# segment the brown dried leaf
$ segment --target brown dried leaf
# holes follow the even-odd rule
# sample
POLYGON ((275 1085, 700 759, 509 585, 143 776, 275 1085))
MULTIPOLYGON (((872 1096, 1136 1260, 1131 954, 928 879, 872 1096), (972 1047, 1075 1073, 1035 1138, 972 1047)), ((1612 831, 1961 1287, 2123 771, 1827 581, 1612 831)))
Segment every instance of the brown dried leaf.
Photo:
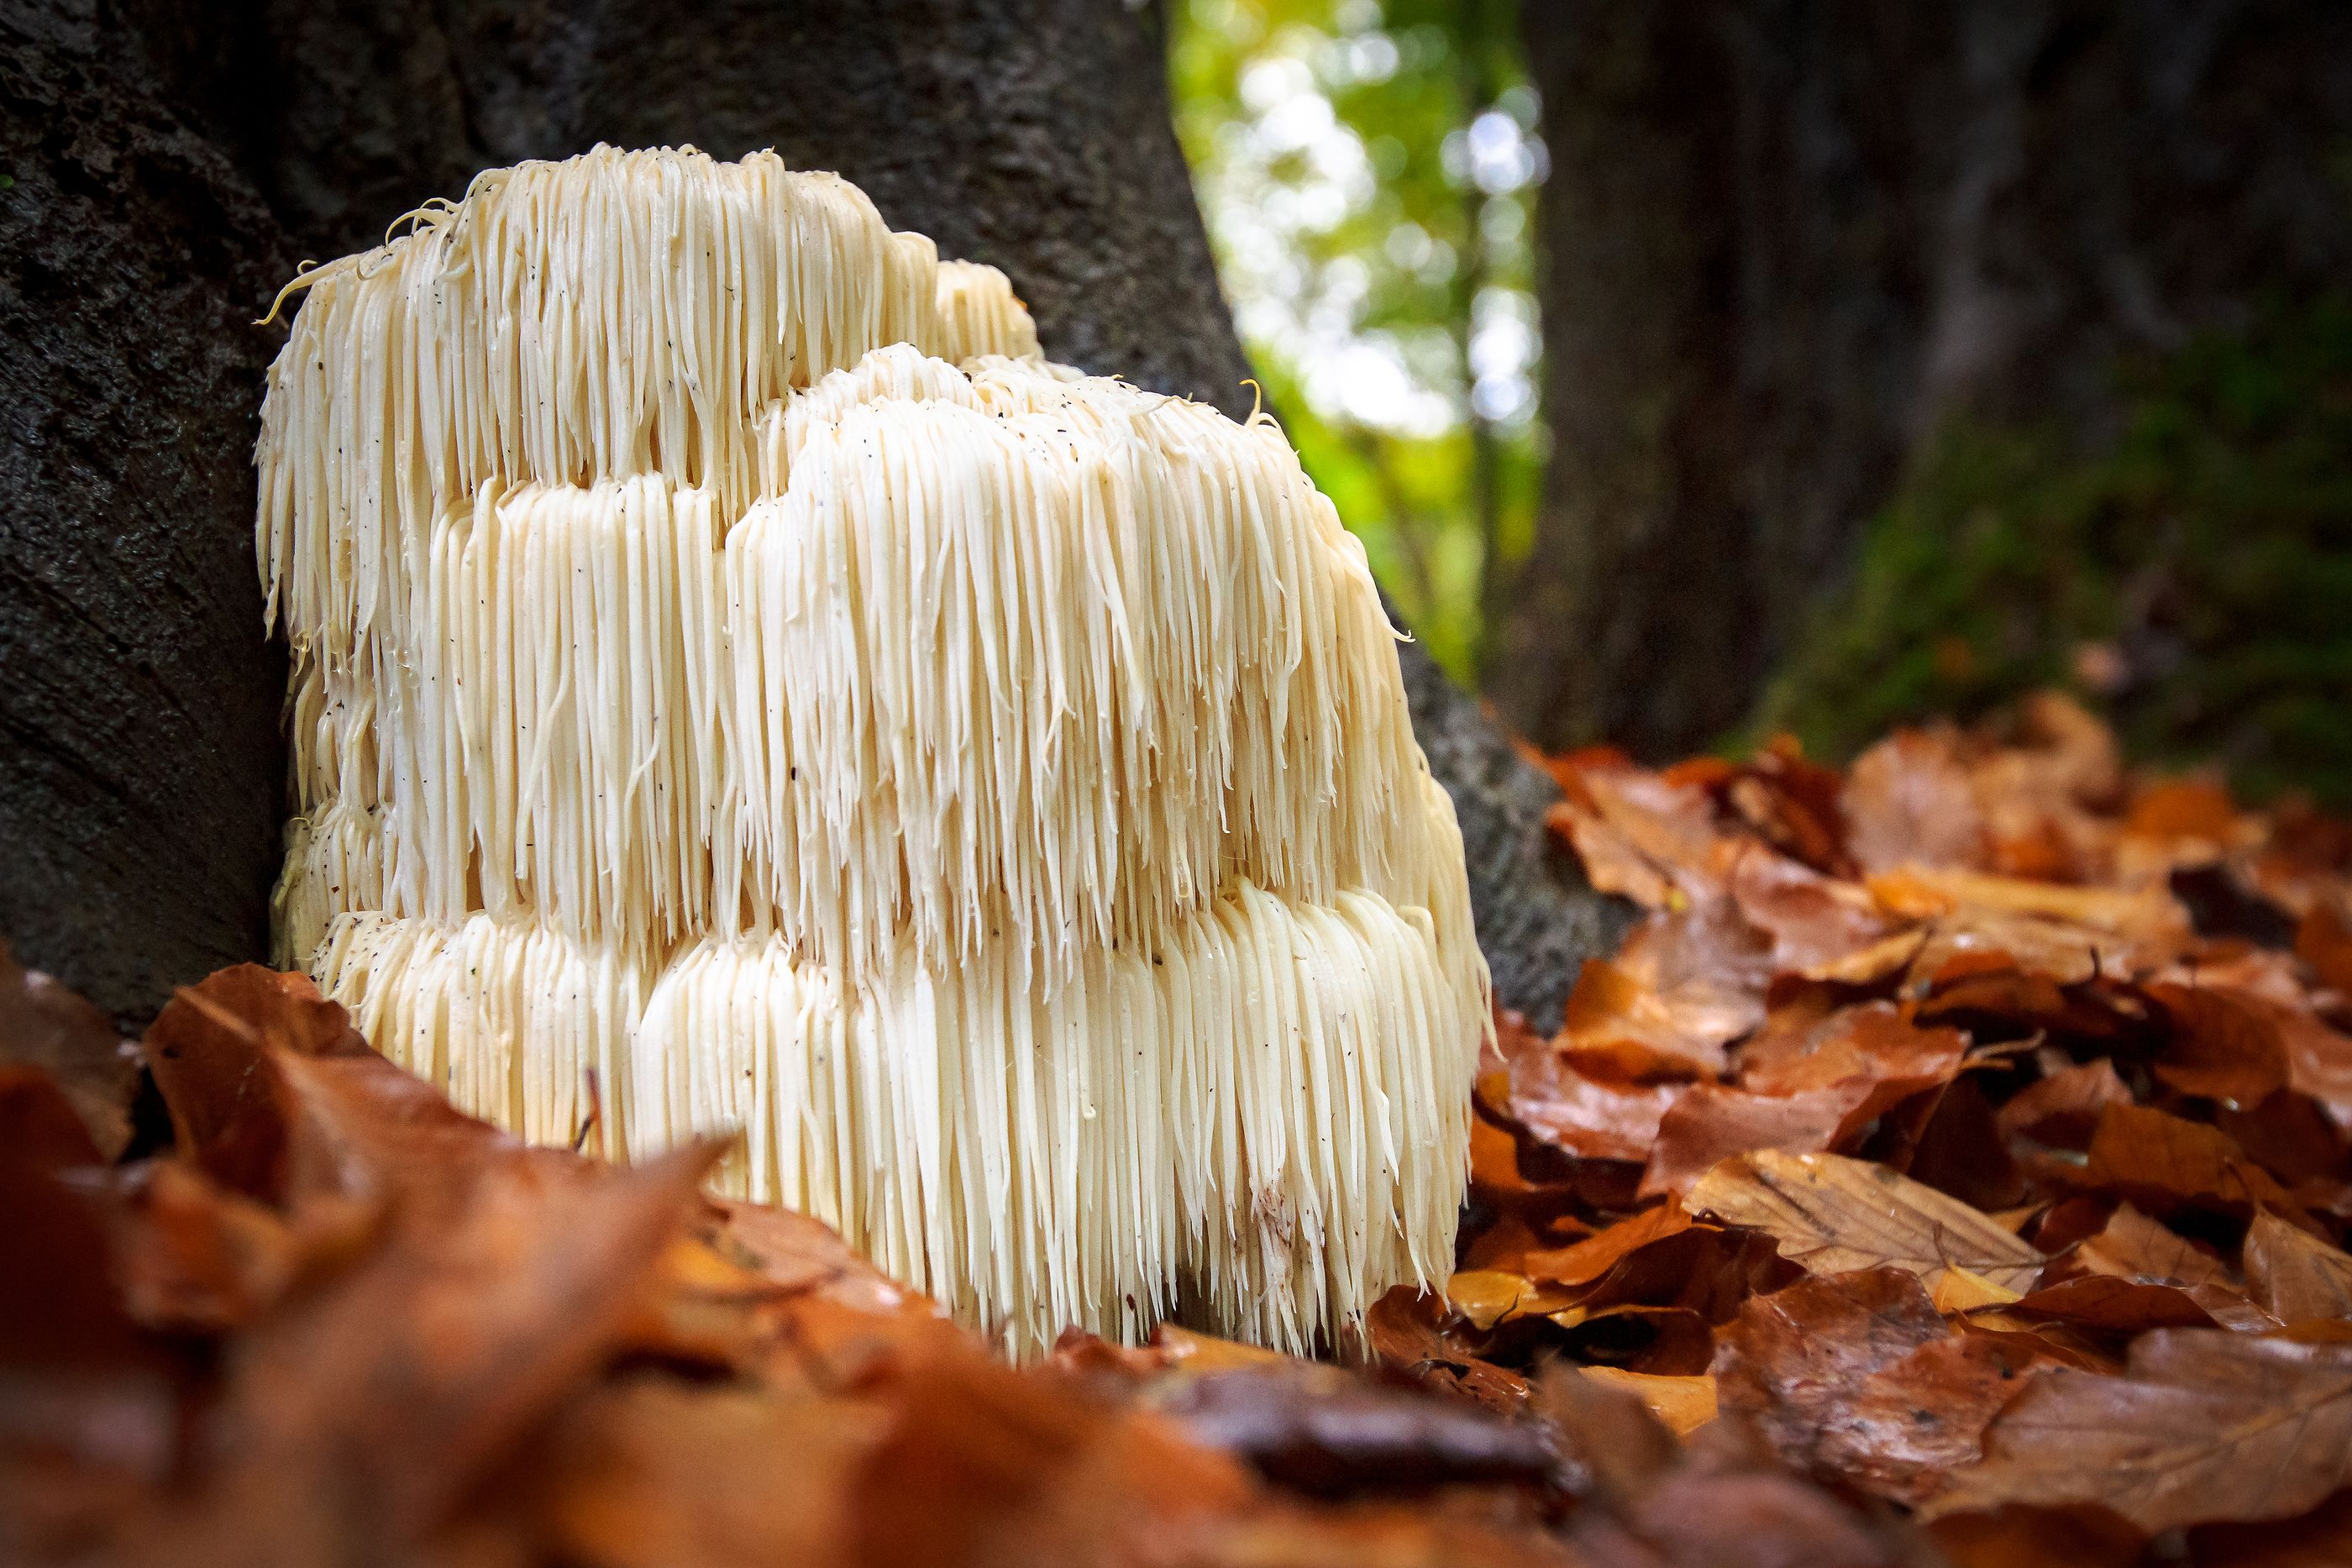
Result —
POLYGON ((25 969, 15 961, 5 937, 0 937, 0 1069, 20 1069, 46 1074, 70 1105, 103 1156, 111 1159, 123 1150, 131 1133, 129 1112, 137 1082, 137 1050, 120 1037, 105 1012, 40 971, 25 969))
POLYGON ((2034 1082, 2002 1104, 1996 1114, 1997 1127, 2006 1138, 2023 1137, 2053 1148, 2087 1148, 2103 1108, 2111 1104, 2130 1104, 2134 1099, 2107 1058, 2102 1057, 2093 1061, 2071 1066, 2034 1082))
POLYGON ((1583 1286, 1600 1279, 1633 1252, 1691 1228, 1691 1219, 1679 1205, 1671 1201, 1643 1209, 1570 1247, 1530 1253, 1523 1262, 1529 1276, 1565 1287, 1583 1286))
POLYGON ((2243 1252, 2245 1271, 2253 1298, 2281 1322, 2292 1324, 2315 1320, 2352 1320, 2352 1256, 2268 1213, 2256 1215, 2246 1236, 2243 1252))
POLYGON ((1988 1428, 1985 1463, 1959 1473, 1929 1508, 1942 1512, 2006 1504, 2099 1503, 2151 1533, 2210 1521, 2287 1519, 2311 1510, 2352 1479, 2352 1345, 2311 1345, 2206 1330, 2159 1330, 2134 1342, 2126 1375, 2112 1378, 2061 1368, 2036 1380, 1988 1428))
POLYGON ((1686 1086, 1675 1083, 1633 1085, 1598 1077, 1579 1070, 1549 1046, 1513 1057, 1510 1070, 1511 1113, 1542 1141, 1583 1157, 1642 1163, 1654 1140, 1661 1117, 1686 1086))
POLYGON ((1808 1030, 1769 1029, 1741 1050, 1739 1062, 1741 1085, 1762 1093, 1784 1095, 1843 1084, 1857 1077, 1890 1086, 1879 1098, 1885 1104, 1948 1081, 1958 1071, 1969 1044, 1966 1036, 1955 1029, 1923 1029, 1905 1019, 1894 1003, 1876 1001, 1839 1009, 1808 1030))
POLYGON ((2307 964, 2323 987, 2352 996, 2352 918, 2335 899, 2315 900, 2298 925, 2295 943, 2295 954, 2307 964))
POLYGON ((1552 1468, 1552 1453, 1539 1431, 1526 1422, 1507 1421, 1481 1408, 1377 1383, 1340 1369, 1295 1362, 1186 1378, 1167 1385, 1151 1408, 1174 1421, 1193 1442, 1244 1461, 1267 1479, 1309 1496, 1338 1498, 1463 1484, 1543 1481, 1552 1468))
POLYGON ((2037 1289, 2013 1302, 2007 1310, 2022 1315, 2057 1319, 2088 1329, 2128 1334, 2163 1328, 2221 1326, 2188 1290, 2170 1283, 2100 1274, 2089 1274, 2037 1289))
POLYGON ((78 1166, 97 1166, 105 1160, 79 1111, 47 1071, 31 1067, 0 1067, 0 1145, 15 1159, 32 1169, 47 1173, 78 1166))
POLYGON ((1578 1375, 1609 1387, 1633 1395, 1662 1423, 1678 1437, 1685 1437, 1715 1419, 1718 1412, 1718 1386, 1713 1375, 1680 1376, 1635 1373, 1616 1367, 1591 1365, 1577 1367, 1578 1375))
POLYGON ((1868 871, 1885 871, 1903 864, 1979 866, 1986 862, 1989 837, 1969 774, 1958 756, 1956 737, 1949 730, 1899 730, 1864 753, 1851 768, 1842 802, 1848 823, 1848 846, 1854 859, 1868 871))
POLYGON ((1824 1450, 1848 1420, 1859 1391, 1869 1379, 1950 1333, 1916 1276, 1900 1270, 1875 1268, 1806 1278, 1780 1291, 1749 1301, 1720 1335, 1714 1370, 1722 1406, 1749 1418, 1773 1450, 1794 1468, 1833 1477, 1844 1472, 1824 1450))
POLYGON ((1729 1223, 1761 1229, 1778 1240, 1782 1254, 1817 1275, 1891 1265, 1918 1275, 1931 1290, 1950 1268, 1965 1269, 2011 1291, 2028 1289, 2044 1261, 2041 1253, 1973 1207, 1875 1164, 1827 1155, 1792 1155, 1761 1151, 1722 1162, 1697 1183, 1685 1201, 1692 1210, 1712 1212, 1729 1223))
POLYGON ((2046 922, 2060 929, 2072 928, 2168 949, 2186 941, 2191 934, 2186 913, 2169 893, 2156 885, 2137 890, 2073 885, 1956 869, 1938 869, 1914 865, 1871 876, 1869 886, 1882 906, 1902 914, 1959 915, 1969 917, 2046 922))
POLYGON ((1502 1414, 1516 1415, 1525 1408, 1531 1386, 1525 1378, 1480 1358, 1449 1322, 1444 1298, 1400 1285, 1377 1301, 1366 1314, 1366 1329, 1371 1349, 1382 1364, 1438 1392, 1472 1400, 1502 1414))
POLYGON ((1730 896, 1748 924, 1771 937, 1770 962, 1777 970, 1807 970, 1838 963, 1886 939, 1889 924, 1864 887, 1829 877, 1797 861, 1752 847, 1732 862, 1730 896))
POLYGON ((1222 1518, 1244 1512, 1253 1497, 1249 1478, 1233 1459, 1182 1439, 1174 1425, 1149 1413, 1098 1403, 1069 1379, 1021 1374, 955 1340, 941 1340, 925 1354, 892 1357, 864 1382, 859 1392, 886 1416, 881 1438, 862 1455, 845 1492, 852 1562, 887 1563, 1119 1562, 1198 1555, 1186 1548, 1222 1518))
POLYGON ((711 1151, 698 1146, 630 1170, 609 1169, 544 1150, 480 1166, 465 1201, 427 1226, 402 1227, 343 1276, 258 1323, 239 1341, 223 1417, 240 1434, 233 1470, 215 1484, 195 1537, 246 1538, 256 1509, 270 1510, 284 1541, 332 1540, 343 1531, 381 1529, 391 1540, 421 1540, 620 1341, 625 1324, 667 1241, 688 1215, 711 1151))
POLYGON ((1581 774, 1582 789, 1596 811, 1651 864, 1659 868, 1686 896, 1698 900, 1719 891, 1718 853, 1724 836, 1717 825, 1712 801, 1704 789, 1636 768, 1593 769, 1581 774))
POLYGON ((2111 1192, 2160 1214, 2189 1207, 2217 1209, 2242 1216, 2266 1207, 2298 1216, 2301 1212, 2283 1187, 2218 1129, 2137 1104, 2111 1104, 2103 1108, 2080 1178, 2087 1187, 2111 1192))
POLYGON ((1928 1522, 1929 1535, 1955 1568, 2137 1568, 2144 1563, 2145 1534, 2105 1509, 2087 1506, 2046 1508, 2015 1505, 1985 1511, 1944 1514, 1928 1522))
POLYGON ((1789 1094, 1762 1094, 1718 1084, 1693 1084, 1663 1115, 1639 1190, 1643 1196, 1686 1192, 1721 1161, 1744 1153, 1767 1149, 1799 1154, 1826 1150, 1835 1142, 1870 1090, 1866 1081, 1845 1087, 1826 1087, 1789 1094))
POLYGON ((1652 916, 1633 933, 1615 960, 1587 959, 1568 1001, 1559 1043, 1576 1062, 1623 1078, 1714 1077, 1725 1068, 1724 1046, 1762 1022, 1767 949, 1760 936, 1718 902, 1652 916))
POLYGON ((177 1146, 215 1180, 249 1197, 274 1202, 285 1195, 289 1113, 282 1102, 275 1061, 287 1058, 331 1054, 373 1056, 340 1006, 323 998, 307 977, 245 964, 217 972, 198 985, 179 990, 147 1030, 142 1050, 172 1115, 177 1146))
POLYGON ((2099 1230, 2079 1242, 2061 1262, 2066 1271, 2082 1271, 2120 1278, 2163 1281, 2185 1285, 2229 1285, 2232 1279, 2226 1266, 2215 1255, 2126 1203, 2118 1206, 2099 1230))
POLYGON ((2287 1083, 2290 1067, 2276 1019, 2258 998, 2219 987, 2158 984, 2148 989, 2171 1021, 2172 1033, 2153 1068, 2162 1082, 2183 1092, 2252 1107, 2287 1083))

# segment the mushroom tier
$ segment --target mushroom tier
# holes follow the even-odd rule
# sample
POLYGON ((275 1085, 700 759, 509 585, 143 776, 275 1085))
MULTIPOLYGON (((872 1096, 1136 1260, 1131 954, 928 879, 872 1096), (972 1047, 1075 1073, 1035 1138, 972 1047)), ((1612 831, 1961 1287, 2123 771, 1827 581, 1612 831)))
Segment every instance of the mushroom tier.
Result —
POLYGON ((856 978, 798 957, 780 937, 707 937, 655 964, 485 913, 455 925, 366 915, 341 916, 318 957, 319 977, 391 1060, 446 1087, 459 1106, 551 1144, 590 1131, 592 1147, 639 1158, 698 1134, 745 1130, 718 1175, 722 1190, 816 1215, 894 1276, 916 1283, 1027 1354, 1073 1322, 1134 1340, 1171 1310, 1257 1342, 1300 1350, 1353 1321, 1389 1285, 1447 1273, 1469 1116, 1464 1088, 1480 1027, 1425 910, 1350 889, 1328 904, 1282 900, 1244 883, 1168 928, 1159 948, 1094 949, 1051 989, 1036 985, 1002 947, 940 971, 911 953, 856 978), (600 1085, 604 1116, 592 1129, 590 1076, 600 1085))
POLYGON ((1026 1351, 1068 1322, 1133 1336, 1170 1309, 1291 1347, 1341 1331, 1389 1284, 1443 1277, 1466 1156, 1466 1088, 1487 1010, 1453 813, 1412 739, 1390 632, 1362 557, 1276 427, 1045 364, 1004 279, 887 231, 854 187, 763 160, 600 152, 498 173, 383 249, 316 272, 265 405, 258 547, 293 648, 294 819, 276 908, 281 959, 309 963, 385 1051, 525 1136, 636 1156, 697 1133, 745 1129, 720 1185, 820 1213, 880 1262, 1026 1351))

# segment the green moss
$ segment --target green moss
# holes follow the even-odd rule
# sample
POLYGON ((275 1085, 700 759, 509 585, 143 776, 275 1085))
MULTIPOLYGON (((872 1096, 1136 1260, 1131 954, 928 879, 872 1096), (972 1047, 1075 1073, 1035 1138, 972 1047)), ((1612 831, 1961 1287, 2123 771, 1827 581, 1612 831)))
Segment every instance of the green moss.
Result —
POLYGON ((1758 727, 1792 729, 1818 752, 1842 757, 1898 722, 1940 712, 1968 716, 2042 684, 2070 687, 2106 713, 2136 754, 2158 761, 2219 760, 2255 796, 2298 786, 2337 806, 2352 804, 2352 299, 2273 309, 2252 333, 2204 340, 2130 377, 2126 430, 2108 449, 2084 456, 2053 433, 1960 424, 1948 429, 1867 532, 1852 584, 1825 609, 1768 691, 1758 727))

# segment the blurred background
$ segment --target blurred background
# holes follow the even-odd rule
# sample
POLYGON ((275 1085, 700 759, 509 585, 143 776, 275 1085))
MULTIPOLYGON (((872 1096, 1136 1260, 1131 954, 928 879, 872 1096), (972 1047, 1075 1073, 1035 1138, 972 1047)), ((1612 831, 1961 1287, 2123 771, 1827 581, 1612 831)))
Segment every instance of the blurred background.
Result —
POLYGON ((1520 0, 1169 0, 1171 83, 1223 285, 1269 402, 1366 548, 1396 611, 1439 662, 1548 749, 1606 741, 1659 759, 1792 731, 1816 755, 1839 759, 1901 719, 1974 716, 2039 685, 2062 685, 2111 718, 2141 758, 2215 761, 2256 796, 2293 789, 2352 805, 2352 6, 2202 0, 1926 0, 1911 5, 1684 0, 1636 5, 1520 0))

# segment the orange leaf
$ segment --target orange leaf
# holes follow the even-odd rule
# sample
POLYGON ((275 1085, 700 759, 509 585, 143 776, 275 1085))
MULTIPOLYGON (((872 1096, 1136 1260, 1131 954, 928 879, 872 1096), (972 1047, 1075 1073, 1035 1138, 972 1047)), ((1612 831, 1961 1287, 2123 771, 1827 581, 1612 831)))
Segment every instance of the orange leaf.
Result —
POLYGON ((1677 1436, 1685 1437, 1715 1419, 1718 1411, 1717 1382, 1711 1375, 1676 1375, 1634 1373, 1612 1366, 1591 1365, 1576 1368, 1580 1376, 1633 1395, 1677 1436))
POLYGON ((1576 1287, 1600 1279, 1627 1256, 1653 1243, 1689 1230, 1692 1221, 1679 1205, 1671 1201, 1644 1209, 1568 1248, 1528 1254, 1525 1268, 1530 1276, 1562 1286, 1576 1287))

